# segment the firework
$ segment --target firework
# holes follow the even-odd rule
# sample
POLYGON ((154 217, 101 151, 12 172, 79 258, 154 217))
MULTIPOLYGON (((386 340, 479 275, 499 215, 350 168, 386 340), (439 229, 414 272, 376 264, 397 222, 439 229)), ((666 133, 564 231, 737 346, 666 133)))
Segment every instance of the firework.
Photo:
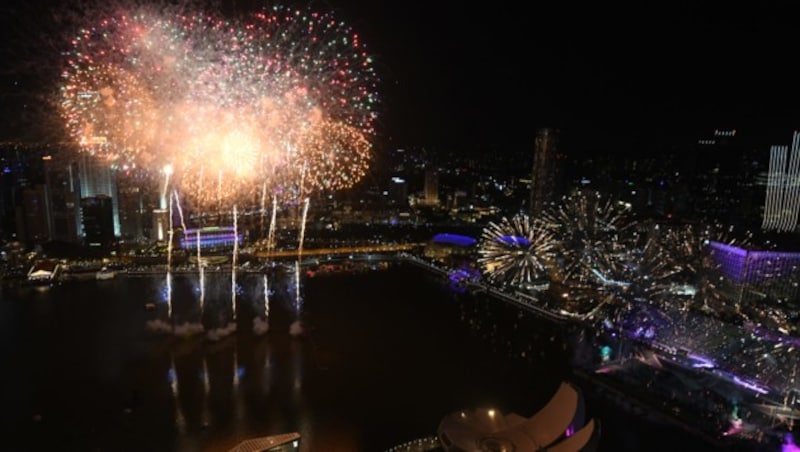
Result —
POLYGON ((191 67, 187 62, 189 55, 188 50, 178 38, 180 34, 159 11, 138 7, 131 10, 108 15, 106 11, 98 12, 97 17, 89 13, 89 23, 71 38, 62 76, 63 81, 60 91, 60 110, 69 134, 81 149, 108 162, 133 163, 148 163, 159 133, 169 112, 164 107, 173 99, 182 95, 180 80, 190 76, 184 70, 191 67))
POLYGON ((658 227, 653 225, 643 225, 632 230, 623 241, 626 245, 626 249, 618 253, 616 259, 622 264, 617 267, 616 279, 624 283, 608 285, 606 291, 610 288, 616 297, 629 304, 636 303, 646 303, 652 305, 661 305, 669 302, 672 293, 675 287, 674 282, 675 276, 680 270, 656 234, 658 227))
POLYGON ((130 6, 88 15, 88 23, 71 38, 59 93, 60 112, 69 135, 82 150, 110 163, 150 169, 170 164, 175 168, 175 183, 197 209, 223 208, 249 196, 260 187, 267 187, 278 196, 304 196, 313 189, 336 190, 350 187, 365 175, 370 158, 377 103, 377 79, 370 57, 356 32, 331 14, 276 6, 243 18, 225 19, 213 12, 174 7, 130 6))
POLYGON ((551 234, 541 228, 541 226, 526 215, 520 214, 515 216, 510 220, 504 217, 499 224, 491 223, 484 229, 479 246, 479 263, 490 281, 520 285, 529 284, 544 279, 548 276, 548 266, 552 259, 552 253, 555 245, 551 234))
POLYGON ((139 157, 147 149, 156 114, 155 104, 148 91, 135 77, 121 68, 111 66, 95 67, 89 72, 78 71, 62 89, 64 115, 66 125, 74 139, 83 150, 110 163, 129 164, 143 163, 149 165, 149 161, 140 162, 139 157))
POLYGON ((634 222, 629 219, 629 207, 619 202, 615 202, 595 192, 577 192, 563 199, 562 205, 543 215, 544 226, 559 242, 556 279, 566 283, 590 282, 607 287, 617 284, 624 284, 621 279, 625 272, 626 252, 632 248, 632 241, 636 241, 634 222))
POLYGON ((685 225, 667 229, 662 235, 660 240, 666 252, 676 269, 675 282, 676 292, 684 298, 683 309, 692 307, 713 313, 721 313, 735 310, 733 301, 725 293, 726 280, 719 271, 720 264, 715 257, 717 251, 708 245, 712 242, 735 246, 747 246, 751 241, 751 234, 747 232, 738 237, 731 227, 725 227, 719 224, 711 224, 706 226, 685 225))
POLYGON ((325 190, 339 190, 348 188, 363 178, 369 165, 371 149, 371 145, 367 138, 366 134, 359 129, 345 124, 326 121, 312 133, 306 134, 301 145, 302 153, 299 157, 309 168, 308 186, 325 190))

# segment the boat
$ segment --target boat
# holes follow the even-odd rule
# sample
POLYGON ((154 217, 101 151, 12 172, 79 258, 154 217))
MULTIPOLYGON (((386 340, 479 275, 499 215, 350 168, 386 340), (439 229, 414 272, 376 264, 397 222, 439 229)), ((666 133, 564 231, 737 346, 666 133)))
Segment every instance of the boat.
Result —
POLYGON ((116 277, 116 272, 105 267, 102 268, 102 269, 97 272, 95 276, 97 280, 107 280, 112 279, 116 277))
POLYGON ((40 287, 50 287, 56 279, 60 271, 60 265, 57 261, 47 260, 40 260, 33 265, 28 272, 24 285, 28 285, 40 287))

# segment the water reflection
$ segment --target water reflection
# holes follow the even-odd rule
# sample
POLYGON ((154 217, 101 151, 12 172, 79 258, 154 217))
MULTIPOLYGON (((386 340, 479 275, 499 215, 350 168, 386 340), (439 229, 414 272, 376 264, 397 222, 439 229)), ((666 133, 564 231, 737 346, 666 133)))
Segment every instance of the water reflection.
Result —
MULTIPOLYGON (((243 327, 263 313, 263 277, 240 275, 242 286, 253 290, 242 290, 239 296, 240 314, 238 318, 240 325, 239 333, 210 341, 203 337, 174 337, 169 339, 168 352, 171 358, 171 368, 163 377, 169 382, 176 405, 173 422, 175 429, 185 437, 180 446, 190 448, 201 438, 216 447, 227 448, 249 437, 298 431, 304 439, 313 437, 313 420, 304 401, 304 359, 306 338, 290 335, 291 326, 296 320, 296 301, 300 285, 292 278, 275 286, 270 317, 270 329, 266 334, 258 335, 243 327)), ((206 275, 208 288, 205 293, 206 312, 205 323, 207 328, 224 327, 229 317, 229 303, 215 303, 217 292, 224 294, 224 284, 215 283, 218 275, 206 275)), ((177 289, 173 297, 174 318, 190 318, 196 311, 194 290, 183 290, 177 289)))
POLYGON ((149 358, 147 367, 135 376, 126 410, 134 422, 162 441, 172 437, 177 437, 177 448, 184 450, 200 450, 206 441, 214 447, 227 448, 248 437, 297 431, 305 438, 313 438, 313 418, 304 395, 304 355, 308 353, 303 339, 284 335, 240 338, 235 336, 213 343, 197 338, 185 340, 171 339, 162 345, 162 350, 149 358))

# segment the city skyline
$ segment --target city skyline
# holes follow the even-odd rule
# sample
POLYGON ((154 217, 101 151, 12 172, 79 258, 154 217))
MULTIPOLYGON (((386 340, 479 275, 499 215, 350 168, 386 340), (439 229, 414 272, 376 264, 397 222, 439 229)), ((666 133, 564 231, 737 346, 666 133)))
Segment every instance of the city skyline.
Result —
MULTIPOLYGON (((691 5, 664 4, 629 10, 612 6, 590 6, 578 12, 568 6, 537 5, 531 12, 505 8, 468 8, 450 1, 433 6, 413 3, 383 5, 357 0, 316 4, 318 8, 333 9, 365 39, 381 81, 375 149, 379 151, 410 145, 454 147, 470 145, 532 145, 537 127, 556 127, 564 133, 564 146, 580 151, 647 150, 649 143, 674 135, 694 137, 713 127, 748 129, 768 142, 798 126, 799 115, 791 111, 797 100, 787 66, 792 48, 790 14, 776 6, 714 8, 691 5), (597 139, 606 135, 613 143, 597 139)), ((37 120, 46 94, 37 90, 45 71, 55 71, 60 39, 66 36, 50 17, 67 22, 65 8, 49 0, 32 5, 16 2, 4 7, 1 84, 0 94, 5 105, 0 140, 46 136, 48 124, 37 120)), ((262 4, 254 1, 227 2, 220 6, 225 13, 241 13, 262 4)))
POLYGON ((355 0, 273 3, 269 0, 121 0, 64 5, 56 0, 12 0, 0 9, 0 324, 8 346, 0 357, 9 367, 2 418, 8 440, 39 448, 196 450, 265 441, 263 434, 285 433, 292 450, 455 450, 467 443, 482 450, 510 449, 523 432, 530 447, 636 450, 788 448, 800 435, 800 133, 799 97, 784 64, 792 54, 792 13, 775 6, 713 8, 686 3, 639 6, 540 4, 519 6, 408 2, 387 4, 355 0))

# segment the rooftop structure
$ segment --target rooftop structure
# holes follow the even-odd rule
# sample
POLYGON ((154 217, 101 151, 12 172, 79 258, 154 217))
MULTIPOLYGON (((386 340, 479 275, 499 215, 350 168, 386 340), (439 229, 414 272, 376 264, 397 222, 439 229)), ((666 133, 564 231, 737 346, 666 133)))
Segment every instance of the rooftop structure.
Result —
POLYGON ((476 244, 477 240, 471 237, 462 235, 447 233, 440 233, 433 237, 432 241, 437 244, 452 245, 462 247, 470 247, 476 244))
POLYGON ((763 251, 746 249, 717 242, 710 242, 709 246, 718 271, 722 277, 726 278, 732 287, 730 295, 740 304, 745 303, 757 303, 763 301, 773 301, 784 303, 797 304, 800 300, 800 288, 797 283, 800 279, 800 252, 763 251))
POLYGON ((299 447, 299 442, 301 435, 297 433, 288 433, 283 434, 254 438, 243 441, 233 448, 228 452, 251 452, 274 451, 284 451, 297 450, 299 447))
POLYGON ((53 281, 60 268, 58 261, 46 260, 40 260, 33 265, 28 272, 27 277, 29 281, 53 281))
POLYGON ((579 391, 569 383, 562 383, 555 394, 545 406, 530 418, 526 418, 515 413, 505 415, 493 409, 455 412, 445 417, 441 422, 438 429, 438 436, 445 451, 529 451, 544 450, 561 452, 584 450, 597 435, 598 430, 593 419, 584 424, 584 413, 583 400, 579 391))

